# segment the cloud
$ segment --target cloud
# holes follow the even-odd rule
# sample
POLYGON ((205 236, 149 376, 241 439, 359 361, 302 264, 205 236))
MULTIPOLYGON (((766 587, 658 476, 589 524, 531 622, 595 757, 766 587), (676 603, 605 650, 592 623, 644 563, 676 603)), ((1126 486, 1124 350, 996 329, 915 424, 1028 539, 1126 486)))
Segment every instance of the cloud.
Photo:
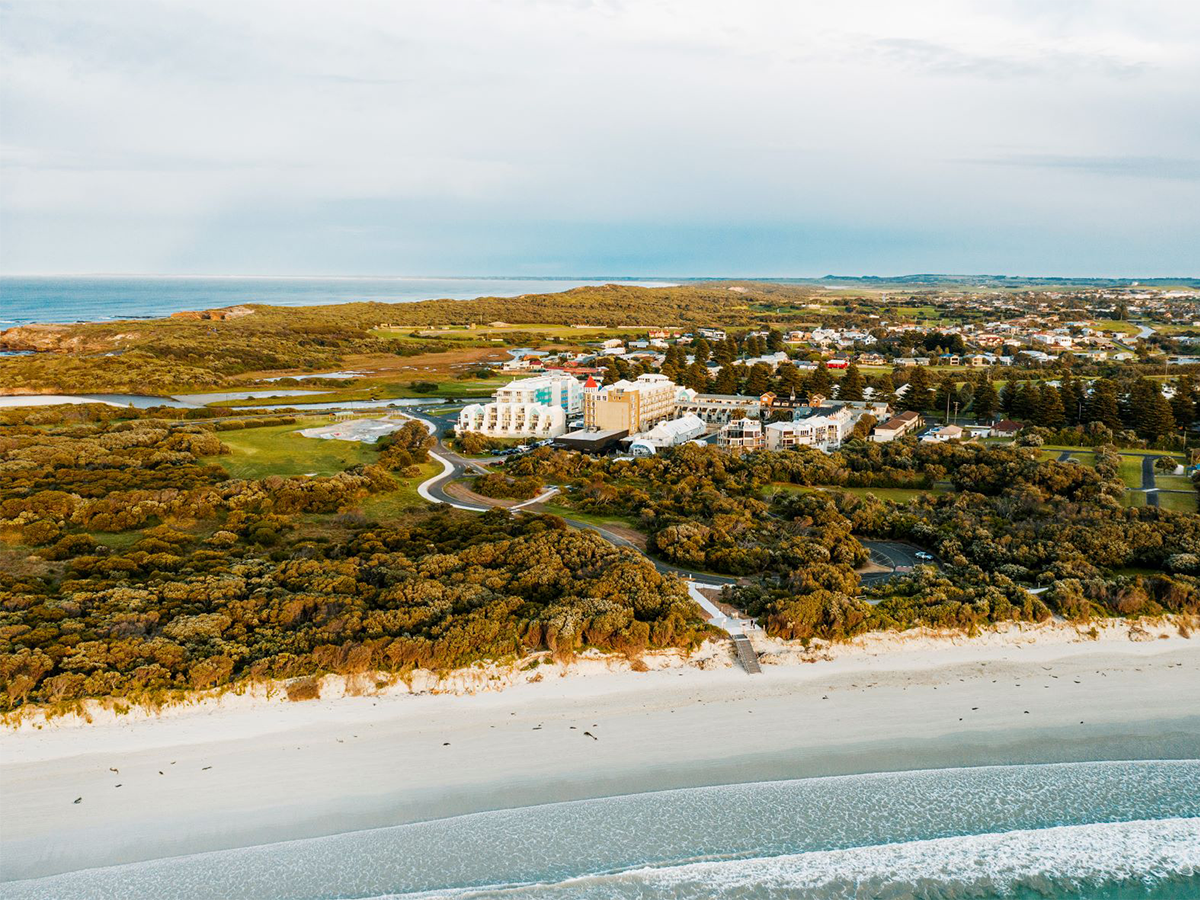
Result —
POLYGON ((578 0, 442 0, 426 3, 247 0, 243 2, 116 0, 11 0, 0 7, 0 266, 6 271, 256 270, 311 272, 522 272, 543 264, 596 272, 601 265, 653 274, 656 248, 669 275, 747 270, 802 274, 872 269, 883 258, 906 270, 1030 270, 1046 246, 1073 247, 1081 264, 1137 250, 1164 264, 1193 259, 1200 219, 1195 162, 1200 154, 1200 6, 1168 0, 1065 0, 1050 4, 1025 0, 864 0, 836 5, 805 0, 578 0), (1129 240, 1134 208, 1171 228, 1146 247, 1129 240), (1070 172, 1107 178, 1104 192, 1083 178, 1030 179, 1030 172, 1070 172))
POLYGON ((1097 176, 1141 179, 1143 178, 1193 181, 1200 180, 1200 158, 1177 158, 1154 156, 1093 156, 1038 154, 1018 154, 1010 156, 987 159, 961 160, 965 162, 980 165, 1068 171, 1097 176))

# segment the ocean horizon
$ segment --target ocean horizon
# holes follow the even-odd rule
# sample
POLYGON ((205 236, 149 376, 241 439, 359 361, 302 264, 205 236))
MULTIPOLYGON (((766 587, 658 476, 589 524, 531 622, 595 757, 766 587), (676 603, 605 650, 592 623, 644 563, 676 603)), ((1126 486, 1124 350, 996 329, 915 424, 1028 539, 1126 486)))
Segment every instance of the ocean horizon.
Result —
POLYGON ((14 326, 38 323, 63 324, 166 317, 176 312, 258 303, 280 306, 311 306, 358 302, 407 303, 433 299, 470 299, 487 296, 511 297, 534 293, 553 293, 577 287, 616 283, 648 287, 671 286, 680 281, 630 277, 533 277, 511 276, 469 277, 376 276, 251 276, 229 275, 182 276, 146 275, 10 276, 0 276, 0 331, 14 326))

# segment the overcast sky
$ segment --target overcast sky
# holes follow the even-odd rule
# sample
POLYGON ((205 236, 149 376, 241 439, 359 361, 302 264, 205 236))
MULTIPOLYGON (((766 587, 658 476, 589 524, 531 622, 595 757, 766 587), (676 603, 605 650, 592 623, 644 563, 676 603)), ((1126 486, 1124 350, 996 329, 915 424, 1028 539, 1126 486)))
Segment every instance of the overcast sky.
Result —
POLYGON ((1136 275, 1200 275, 1200 4, 1191 0, 593 0, 325 0, 213 0, 36 2, 0 3, 0 269, 7 274, 74 272, 299 274, 738 275, 895 274, 913 272, 1136 275))

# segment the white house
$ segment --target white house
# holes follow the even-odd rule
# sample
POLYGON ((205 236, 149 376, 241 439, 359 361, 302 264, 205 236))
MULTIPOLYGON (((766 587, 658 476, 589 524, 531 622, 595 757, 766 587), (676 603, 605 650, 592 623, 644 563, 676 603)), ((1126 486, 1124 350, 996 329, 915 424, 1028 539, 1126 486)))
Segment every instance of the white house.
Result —
POLYGON ((648 444, 658 449, 679 445, 702 436, 706 430, 705 422, 698 415, 688 414, 679 418, 661 421, 652 428, 633 437, 634 441, 648 444))

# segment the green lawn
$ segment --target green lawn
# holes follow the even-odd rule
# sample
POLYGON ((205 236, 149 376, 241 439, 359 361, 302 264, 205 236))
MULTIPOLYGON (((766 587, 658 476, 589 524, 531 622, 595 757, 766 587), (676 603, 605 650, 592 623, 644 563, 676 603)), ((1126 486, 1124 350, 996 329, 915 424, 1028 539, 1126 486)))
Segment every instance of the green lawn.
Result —
POLYGON ((1138 488, 1142 487, 1142 456, 1130 456, 1122 454, 1119 463, 1119 472, 1127 487, 1138 488))
POLYGON ((419 475, 407 479, 394 477, 397 486, 396 490, 371 496, 361 504, 363 511, 369 518, 382 522, 416 508, 430 506, 417 492, 418 486, 426 480, 442 471, 441 463, 431 460, 420 467, 421 471, 419 475))
POLYGON ((1159 507, 1172 511, 1193 513, 1197 513, 1197 496, 1195 492, 1187 494, 1177 493, 1167 493, 1159 492, 1158 498, 1159 507))
POLYGON ((1166 475, 1156 473, 1156 486, 1161 489, 1170 490, 1189 491, 1193 491, 1194 487, 1191 481, 1188 477, 1181 475, 1166 475))
POLYGON ((862 497, 874 496, 880 499, 901 503, 907 502, 925 493, 940 494, 949 492, 945 487, 936 487, 928 490, 924 489, 885 487, 850 487, 828 486, 806 486, 783 483, 776 483, 771 486, 779 491, 806 492, 821 490, 833 492, 840 491, 862 497))
POLYGON ((1127 491, 1121 498, 1122 505, 1126 507, 1140 507, 1146 505, 1146 494, 1139 491, 1127 491))
POLYGON ((323 476, 335 474, 355 465, 374 462, 379 455, 373 446, 355 442, 306 438, 298 433, 300 429, 330 422, 326 417, 313 417, 288 425, 221 432, 217 435, 233 453, 207 458, 222 466, 234 478, 260 478, 272 475, 290 476, 312 474, 323 476))
POLYGON ((583 512, 572 508, 551 503, 541 504, 539 510, 546 513, 577 520, 585 523, 599 526, 612 525, 630 528, 636 528, 630 520, 614 516, 606 516, 583 512))

